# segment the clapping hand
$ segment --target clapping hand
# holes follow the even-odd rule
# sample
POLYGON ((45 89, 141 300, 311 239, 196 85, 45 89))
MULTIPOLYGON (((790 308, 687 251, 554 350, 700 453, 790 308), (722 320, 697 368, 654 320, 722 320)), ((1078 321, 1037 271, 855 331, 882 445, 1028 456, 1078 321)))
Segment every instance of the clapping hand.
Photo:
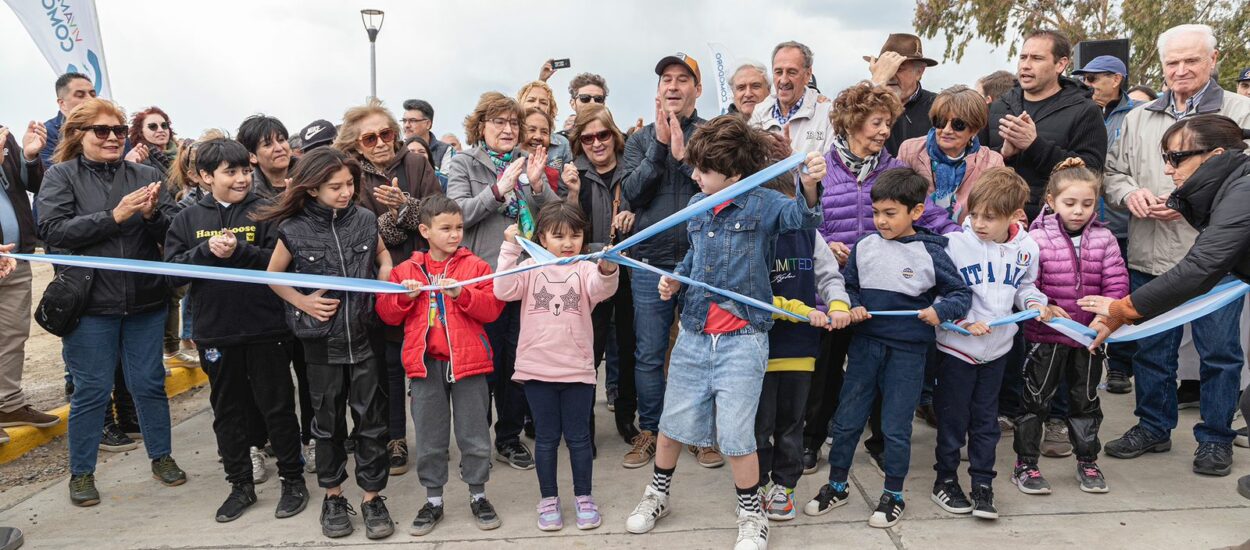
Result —
POLYGON ((210 238, 208 242, 211 254, 221 259, 227 259, 232 256, 237 246, 237 236, 232 232, 226 229, 222 234, 210 238))

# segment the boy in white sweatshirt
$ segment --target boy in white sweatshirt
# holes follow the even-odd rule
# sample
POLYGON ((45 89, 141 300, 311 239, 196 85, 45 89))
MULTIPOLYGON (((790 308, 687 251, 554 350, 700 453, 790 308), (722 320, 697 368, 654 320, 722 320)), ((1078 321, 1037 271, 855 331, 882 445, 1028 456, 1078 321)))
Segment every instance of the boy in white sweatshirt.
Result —
POLYGON ((1013 308, 1038 310, 1043 321, 1051 317, 1046 296, 1033 285, 1038 275, 1039 248, 1020 221, 1028 195, 1028 185, 1009 168, 987 170, 977 181, 969 197, 963 232, 948 235, 947 253, 974 294, 967 317, 956 322, 965 332, 938 329, 937 348, 941 352, 933 401, 938 422, 935 468, 937 475, 931 498, 939 506, 950 513, 997 519, 991 483, 994 477, 995 449, 1001 435, 997 421, 998 396, 1008 354, 1017 328, 1014 323, 990 328, 989 322, 1012 314, 1013 308), (972 480, 971 500, 962 492, 957 475, 961 447, 968 445, 969 473, 972 480))

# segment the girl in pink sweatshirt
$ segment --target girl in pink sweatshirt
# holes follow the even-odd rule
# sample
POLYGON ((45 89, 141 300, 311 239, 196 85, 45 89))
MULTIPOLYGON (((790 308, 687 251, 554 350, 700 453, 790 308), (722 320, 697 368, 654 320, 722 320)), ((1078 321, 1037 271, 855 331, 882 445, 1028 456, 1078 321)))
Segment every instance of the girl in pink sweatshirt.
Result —
MULTIPOLYGON (((562 436, 569 450, 576 502, 576 521, 579 529, 594 529, 602 521, 591 494, 592 460, 591 414, 595 396, 596 372, 592 353, 593 331, 591 314, 595 305, 614 296, 618 283, 618 265, 600 259, 597 265, 589 262, 576 262, 565 265, 552 265, 495 280, 494 292, 499 301, 522 301, 521 323, 513 380, 522 383, 535 425, 535 460, 541 495, 537 508, 539 529, 547 531, 560 530, 563 526, 556 476, 558 446, 562 436)), ((555 256, 568 257, 583 253, 587 219, 579 207, 564 201, 547 203, 539 212, 535 233, 540 244, 555 256)), ((515 268, 523 249, 515 240, 519 229, 514 225, 507 228, 499 254, 498 271, 515 268)), ((533 258, 520 263, 534 263, 533 258)))

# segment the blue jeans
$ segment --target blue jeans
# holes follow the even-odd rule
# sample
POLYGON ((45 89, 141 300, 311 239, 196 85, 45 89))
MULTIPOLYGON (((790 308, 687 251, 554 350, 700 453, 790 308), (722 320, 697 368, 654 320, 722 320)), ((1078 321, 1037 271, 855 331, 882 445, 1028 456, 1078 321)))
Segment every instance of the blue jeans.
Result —
POLYGON ((82 317, 74 331, 63 338, 63 355, 75 384, 68 425, 71 474, 76 475, 94 473, 106 410, 113 387, 115 371, 120 358, 126 381, 135 403, 148 457, 154 459, 171 454, 170 418, 162 359, 162 345, 167 309, 161 308, 156 311, 135 315, 87 315, 82 317))
POLYGON ((659 432, 678 442, 703 448, 717 445, 723 455, 732 457, 749 455, 756 452, 755 419, 768 359, 769 343, 767 333, 707 335, 682 329, 672 353, 668 384, 673 391, 666 394, 659 432))
MULTIPOLYGON (((1231 423, 1238 401, 1240 375, 1244 359, 1239 339, 1240 319, 1243 300, 1237 301, 1191 323, 1195 346, 1201 359, 1200 371, 1201 385, 1200 409, 1203 420, 1194 427, 1195 439, 1200 443, 1231 443, 1235 435, 1231 423)), ((1178 422, 1176 389, 1177 385, 1178 351, 1184 328, 1178 327, 1151 337, 1141 339, 1133 359, 1133 371, 1136 378, 1136 415, 1142 428, 1157 438, 1169 437, 1178 422)), ((1138 289, 1156 277, 1130 269, 1131 286, 1138 289)))
POLYGON ((926 356, 923 350, 916 352, 889 346, 876 339, 856 336, 850 347, 847 367, 831 434, 833 441, 829 457, 830 469, 830 481, 846 482, 854 452, 878 392, 882 397, 881 425, 885 436, 885 447, 882 462, 885 478, 885 490, 902 491, 910 460, 910 441, 914 411, 918 404, 923 384, 926 356))
POLYGON ((592 438, 590 431, 591 414, 595 397, 595 385, 579 383, 559 383, 531 380, 522 385, 529 404, 535 427, 535 441, 534 456, 540 491, 542 498, 558 497, 557 472, 559 446, 562 436, 569 451, 575 496, 591 495, 593 463, 592 438))
MULTIPOLYGON (((1121 372, 1128 376, 1132 376, 1132 372, 1133 357, 1137 348, 1137 342, 1124 342, 1126 343, 1112 344, 1107 345, 1107 370, 1121 372)), ((1128 245, 1126 237, 1123 239, 1117 239, 1118 246, 1123 257, 1127 260, 1128 245)), ((1137 288, 1137 285, 1133 285, 1132 288, 1137 288)))
POLYGON ((640 430, 656 432, 663 409, 666 385, 664 367, 670 332, 678 302, 676 297, 668 301, 660 300, 658 292, 659 276, 643 270, 637 270, 631 273, 631 284, 635 313, 636 351, 635 377, 640 430))

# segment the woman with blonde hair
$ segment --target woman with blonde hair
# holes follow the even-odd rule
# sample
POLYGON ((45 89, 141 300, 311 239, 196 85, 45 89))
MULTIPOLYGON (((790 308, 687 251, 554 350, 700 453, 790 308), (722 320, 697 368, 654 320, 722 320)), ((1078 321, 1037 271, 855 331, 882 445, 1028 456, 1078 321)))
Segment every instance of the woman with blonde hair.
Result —
MULTIPOLYGON (((558 119, 558 108, 553 90, 543 81, 533 81, 523 86, 517 94, 516 99, 522 109, 537 108, 547 113, 553 121, 558 119)), ((574 160, 569 139, 553 131, 550 137, 549 143, 545 144, 547 151, 547 165, 558 170, 562 169, 563 165, 574 160)))

